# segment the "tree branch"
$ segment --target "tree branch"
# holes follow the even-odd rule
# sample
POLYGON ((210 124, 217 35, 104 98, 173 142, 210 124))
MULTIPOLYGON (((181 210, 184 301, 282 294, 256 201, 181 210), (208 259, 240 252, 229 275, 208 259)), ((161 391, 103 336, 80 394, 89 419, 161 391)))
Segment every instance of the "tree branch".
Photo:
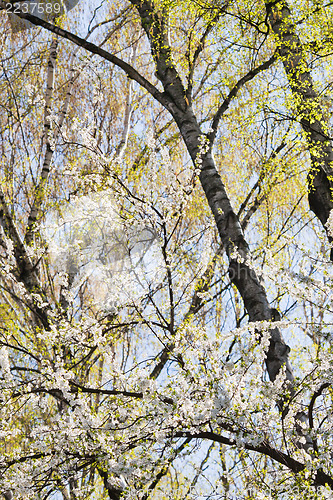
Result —
MULTIPOLYGON (((36 26, 40 26, 49 31, 66 39, 94 54, 98 55, 114 64, 125 72, 129 77, 135 81, 146 90, 159 102, 167 109, 170 103, 166 96, 162 93, 136 70, 130 65, 116 56, 88 41, 72 33, 28 13, 24 13, 16 8, 15 14, 21 18, 29 21, 36 26)), ((0 10, 6 10, 6 3, 2 1, 0 3, 0 10)))
POLYGON ((187 84, 186 95, 189 102, 191 104, 193 85, 193 76, 197 60, 201 52, 203 51, 206 39, 213 29, 217 21, 222 14, 222 10, 220 7, 217 12, 209 22, 204 32, 201 37, 193 56, 192 61, 190 61, 190 48, 188 48, 189 68, 189 73, 187 79, 187 84))
POLYGON ((234 86, 218 109, 213 118, 211 127, 212 131, 207 135, 210 144, 213 144, 217 133, 219 123, 221 118, 228 108, 232 100, 236 96, 238 92, 244 85, 246 83, 251 80, 261 72, 267 69, 277 60, 278 54, 274 53, 268 60, 258 66, 258 67, 251 70, 238 81, 234 86))
MULTIPOLYGON (((260 445, 252 445, 244 442, 243 447, 247 450, 257 452, 268 457, 286 467, 296 474, 302 472, 305 468, 304 464, 294 459, 289 455, 278 450, 272 447, 267 441, 263 441, 260 445)), ((211 432, 199 432, 195 434, 185 431, 179 431, 174 434, 174 437, 183 437, 195 439, 206 439, 230 446, 237 446, 237 442, 233 439, 211 432)), ((328 485, 333 491, 333 478, 319 469, 316 474, 313 480, 313 484, 323 486, 328 485)))

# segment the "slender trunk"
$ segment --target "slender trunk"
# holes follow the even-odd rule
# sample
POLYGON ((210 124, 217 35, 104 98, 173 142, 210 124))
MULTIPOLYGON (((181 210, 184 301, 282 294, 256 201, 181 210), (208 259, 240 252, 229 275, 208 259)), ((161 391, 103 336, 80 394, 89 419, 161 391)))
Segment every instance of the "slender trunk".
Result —
MULTIPOLYGON (((130 123, 133 110, 132 99, 133 83, 131 79, 128 82, 127 96, 126 100, 124 118, 122 135, 121 140, 116 150, 116 156, 120 162, 123 157, 127 146, 130 128, 130 123)), ((130 61, 132 67, 135 62, 138 42, 136 41, 132 47, 132 51, 130 61)))
POLYGON ((38 182, 35 188, 34 197, 28 219, 25 237, 25 241, 28 245, 32 243, 34 236, 34 232, 37 219, 40 212, 45 193, 44 192, 49 177, 50 167, 54 151, 54 147, 52 143, 51 135, 52 135, 50 115, 51 115, 51 103, 53 95, 55 73, 55 69, 57 54, 58 38, 54 37, 51 43, 49 61, 48 59, 47 81, 45 98, 44 119, 44 123, 43 140, 45 141, 46 149, 42 168, 38 182))

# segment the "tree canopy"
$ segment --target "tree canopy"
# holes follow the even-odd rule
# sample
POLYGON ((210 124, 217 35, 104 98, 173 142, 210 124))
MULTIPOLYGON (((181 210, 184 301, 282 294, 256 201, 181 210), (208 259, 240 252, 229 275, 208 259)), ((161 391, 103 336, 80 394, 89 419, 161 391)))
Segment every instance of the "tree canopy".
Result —
POLYGON ((333 152, 332 147, 332 4, 328 2, 151 0, 29 2, 0 2, 1 27, 0 200, 0 387, 1 437, 0 492, 5 499, 180 499, 333 498, 332 373, 333 152))

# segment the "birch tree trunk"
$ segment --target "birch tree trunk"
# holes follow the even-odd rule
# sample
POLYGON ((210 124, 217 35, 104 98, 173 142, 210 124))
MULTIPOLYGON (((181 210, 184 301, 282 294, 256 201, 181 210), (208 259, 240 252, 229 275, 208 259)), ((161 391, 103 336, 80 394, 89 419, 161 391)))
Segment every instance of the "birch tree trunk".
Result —
MULTIPOLYGON (((216 167, 211 151, 212 145, 201 131, 188 99, 180 77, 173 63, 171 50, 167 34, 167 13, 157 13, 149 1, 140 2, 136 0, 132 0, 132 4, 136 6, 140 16, 142 26, 146 33, 149 40, 157 71, 157 75, 165 90, 164 95, 167 100, 167 106, 177 124, 193 163, 200 168, 200 181, 215 220, 221 240, 229 260, 229 275, 242 297, 251 322, 260 321, 272 321, 273 315, 265 291, 254 271, 247 262, 250 256, 250 252, 237 216, 233 209, 225 188, 216 167)), ((289 348, 286 344, 279 328, 271 328, 270 333, 270 345, 266 360, 266 364, 270 379, 274 381, 281 367, 286 366, 286 377, 291 383, 294 377, 288 358, 289 348)))
MULTIPOLYGON (((266 2, 266 10, 270 25, 277 39, 277 46, 294 98, 297 116, 305 133, 311 160, 311 165, 308 175, 308 196, 310 208, 320 221, 328 236, 329 241, 332 242, 332 238, 328 234, 326 223, 333 207, 332 197, 333 181, 333 153, 327 120, 320 102, 320 97, 317 92, 306 60, 305 50, 297 33, 287 2, 266 2)), ((333 262, 333 249, 330 257, 333 262)))

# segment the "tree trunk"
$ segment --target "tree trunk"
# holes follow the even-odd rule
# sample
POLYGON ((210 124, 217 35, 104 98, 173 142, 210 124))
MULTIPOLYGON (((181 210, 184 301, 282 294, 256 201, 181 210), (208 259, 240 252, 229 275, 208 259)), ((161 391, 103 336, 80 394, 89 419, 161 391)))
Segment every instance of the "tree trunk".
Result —
MULTIPOLYGON (((328 121, 325 117, 325 113, 321 104, 319 96, 314 87, 313 81, 306 61, 304 49, 296 32, 295 28, 287 2, 266 2, 267 16, 273 31, 277 37, 278 49, 294 98, 296 111, 307 140, 311 161, 311 165, 308 175, 308 196, 310 208, 321 222, 328 236, 329 242, 333 241, 328 234, 326 223, 333 206, 332 198, 333 180, 333 154, 329 131, 328 121)), ((333 249, 330 257, 333 262, 333 249)))
MULTIPOLYGON (((174 116, 193 162, 200 167, 200 181, 212 212, 214 216, 221 240, 229 260, 229 275, 242 297, 251 322, 262 321, 270 321, 275 319, 264 289, 260 283, 254 270, 248 265, 247 260, 250 255, 249 248, 237 217, 233 209, 220 176, 217 171, 211 151, 201 154, 200 149, 205 148, 202 141, 203 135, 190 106, 185 112, 178 111, 174 116)), ((288 358, 289 348, 285 343, 279 328, 270 329, 270 345, 266 360, 267 371, 271 380, 275 379, 282 366, 286 365, 286 376, 289 381, 293 380, 292 370, 288 358)))

